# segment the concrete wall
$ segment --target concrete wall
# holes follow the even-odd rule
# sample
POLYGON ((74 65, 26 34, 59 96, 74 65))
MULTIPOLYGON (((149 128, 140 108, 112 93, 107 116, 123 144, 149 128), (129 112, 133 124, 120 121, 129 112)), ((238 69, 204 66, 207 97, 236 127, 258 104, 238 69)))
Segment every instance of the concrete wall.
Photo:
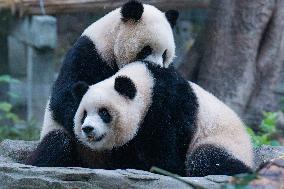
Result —
POLYGON ((55 56, 54 51, 57 41, 57 31, 56 18, 49 16, 34 16, 30 17, 26 17, 16 21, 11 29, 10 34, 8 37, 8 50, 9 68, 11 76, 21 81, 20 83, 10 83, 10 92, 17 94, 21 97, 16 99, 12 98, 10 100, 14 106, 24 109, 26 120, 34 120, 37 122, 42 122, 44 109, 48 97, 50 93, 52 83, 54 79, 54 66, 55 56))

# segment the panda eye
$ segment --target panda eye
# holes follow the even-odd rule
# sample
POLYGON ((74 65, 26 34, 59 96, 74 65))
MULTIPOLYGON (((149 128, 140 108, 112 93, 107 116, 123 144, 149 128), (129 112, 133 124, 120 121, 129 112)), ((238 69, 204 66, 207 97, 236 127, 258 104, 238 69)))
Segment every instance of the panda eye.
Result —
POLYGON ((152 54, 152 48, 148 45, 144 47, 137 55, 136 59, 138 60, 142 60, 146 58, 148 56, 152 54))
POLYGON ((105 123, 110 123, 112 119, 111 115, 110 115, 108 110, 105 108, 100 108, 98 112, 98 114, 105 123))
POLYGON ((86 119, 87 115, 87 112, 84 110, 83 116, 81 120, 81 124, 83 124, 85 119, 86 119))
POLYGON ((167 56, 167 49, 166 49, 163 54, 162 57, 163 59, 163 63, 165 63, 167 56))

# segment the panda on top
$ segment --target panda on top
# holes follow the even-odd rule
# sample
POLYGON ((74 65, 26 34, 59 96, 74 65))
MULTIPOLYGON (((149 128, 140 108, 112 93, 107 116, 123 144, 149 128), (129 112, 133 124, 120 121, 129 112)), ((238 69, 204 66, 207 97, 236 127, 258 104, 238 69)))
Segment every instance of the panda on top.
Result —
MULTIPOLYGON (((178 17, 178 11, 170 10, 164 13, 153 6, 144 4, 133 0, 128 2, 121 7, 109 13, 88 27, 74 45, 68 52, 64 60, 58 77, 53 86, 51 95, 46 107, 43 126, 41 134, 41 140, 45 137, 51 137, 48 133, 64 128, 68 133, 72 135, 73 129, 73 118, 78 107, 79 103, 72 98, 72 88, 73 84, 79 81, 83 81, 91 85, 103 80, 115 74, 124 65, 137 60, 147 60, 152 61, 164 67, 168 67, 175 56, 175 46, 172 29, 175 24, 178 17)), ((33 165, 52 166, 59 166, 62 164, 56 164, 56 161, 45 162, 29 161, 28 163, 33 165)), ((34 153, 41 157, 40 151, 34 153)))
MULTIPOLYGON (((234 112, 215 97, 194 83, 189 83, 178 74, 173 67, 164 68, 154 63, 138 61, 125 66, 113 76, 103 81, 89 87, 87 83, 83 82, 76 83, 73 88, 73 97, 81 101, 74 119, 75 126, 74 128, 75 138, 69 138, 65 140, 73 144, 75 151, 72 156, 64 156, 63 161, 67 159, 76 161, 83 167, 112 169, 123 168, 129 168, 149 170, 153 165, 183 176, 202 176, 214 174, 222 174, 231 175, 250 171, 253 163, 253 158, 251 142, 242 122, 234 112)), ((45 149, 45 143, 56 142, 43 140, 41 148, 45 149)), ((41 158, 50 158, 51 154, 46 156, 41 158)))

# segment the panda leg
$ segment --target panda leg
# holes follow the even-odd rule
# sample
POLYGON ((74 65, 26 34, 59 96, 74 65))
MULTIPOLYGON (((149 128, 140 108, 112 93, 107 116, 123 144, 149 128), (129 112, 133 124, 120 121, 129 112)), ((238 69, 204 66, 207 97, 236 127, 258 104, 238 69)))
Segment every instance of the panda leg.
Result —
POLYGON ((43 124, 40 136, 40 140, 42 140, 45 136, 46 135, 52 131, 54 130, 58 130, 63 128, 64 127, 60 125, 60 124, 55 121, 52 115, 52 110, 50 108, 50 100, 48 100, 45 110, 44 118, 43 123, 43 124))
POLYGON ((218 175, 231 175, 243 173, 247 172, 251 172, 251 169, 242 162, 239 160, 235 158, 224 149, 213 145, 211 144, 203 144, 195 149, 186 159, 186 169, 187 176, 195 176, 218 175))
POLYGON ((75 146, 76 144, 74 140, 67 134, 62 130, 57 130, 51 132, 44 137, 39 144, 34 152, 31 153, 26 162, 26 164, 42 167, 60 167, 77 166, 78 162, 76 156, 76 150, 75 146))

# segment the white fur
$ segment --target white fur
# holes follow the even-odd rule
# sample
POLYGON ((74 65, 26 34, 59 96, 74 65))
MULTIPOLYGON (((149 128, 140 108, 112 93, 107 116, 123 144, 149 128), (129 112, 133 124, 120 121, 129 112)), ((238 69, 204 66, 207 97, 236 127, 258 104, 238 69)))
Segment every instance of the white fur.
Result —
POLYGON ((162 66, 167 66, 172 62, 175 56, 175 44, 172 29, 163 12, 162 12, 153 6, 144 4, 144 11, 141 19, 137 22, 132 21, 124 22, 121 19, 120 8, 117 9, 111 12, 88 27, 82 34, 88 36, 93 41, 102 57, 108 62, 115 60, 119 67, 134 61, 138 53, 147 45, 151 46, 153 53, 146 59, 156 63, 162 66), (167 59, 163 65, 162 56, 163 52, 167 49, 167 59))
POLYGON ((95 22, 85 29, 85 30, 82 34, 82 36, 88 36, 93 42, 96 46, 96 48, 99 53, 106 62, 109 63, 115 60, 114 51, 114 43, 116 36, 116 32, 118 31, 119 23, 121 22, 120 9, 121 8, 119 8, 110 12, 106 15, 95 22))
MULTIPOLYGON (((151 74, 143 63, 136 62, 126 66, 122 69, 114 76, 101 82, 91 86, 83 98, 75 117, 75 133, 78 139, 93 149, 98 150, 111 149, 114 147, 121 146, 129 141, 135 136, 140 124, 148 110, 151 103, 154 81, 151 74), (107 108, 110 112, 113 118, 112 122, 108 125, 103 123, 99 116, 94 116, 90 118, 92 122, 88 121, 88 124, 92 124, 95 128, 100 128, 102 132, 106 132, 106 137, 102 140, 98 142, 89 142, 86 137, 81 132, 82 127, 81 122, 84 110, 93 113, 90 115, 97 115, 98 108, 107 108), (137 96, 132 100, 118 94, 114 89, 114 84, 115 78, 120 75, 124 75, 130 78, 136 86, 137 90, 137 96)), ((249 137, 245 130, 244 125, 237 115, 227 106, 211 94, 192 82, 189 83, 197 97, 199 106, 197 114, 197 128, 192 141, 188 149, 188 156, 192 152, 199 146, 205 144, 212 144, 225 149, 236 158, 243 162, 249 167, 253 167, 253 158, 251 142, 249 137)))
POLYGON ((49 109, 50 105, 49 107, 50 100, 48 100, 45 110, 44 121, 43 120, 43 125, 40 135, 40 139, 41 141, 44 137, 46 135, 52 131, 57 130, 64 130, 64 128, 58 123, 53 119, 51 111, 49 109))
POLYGON ((199 108, 198 112, 197 129, 196 133, 192 142, 189 148, 189 153, 193 151, 199 146, 203 144, 213 144, 217 146, 222 147, 229 151, 232 155, 246 164, 247 166, 252 167, 253 163, 252 145, 249 137, 245 129, 244 125, 238 116, 227 106, 210 93, 206 91, 197 85, 190 82, 190 84, 194 91, 198 99, 199 108))
POLYGON ((83 98, 76 113, 74 121, 75 125, 74 131, 78 139, 93 149, 98 150, 111 149, 114 147, 120 146, 128 142, 135 136, 140 123, 143 119, 151 103, 152 95, 152 90, 154 81, 152 76, 144 64, 139 62, 138 62, 127 65, 115 75, 101 82, 91 86, 83 98), (102 127, 109 128, 107 129, 102 129, 107 131, 106 135, 100 142, 88 142, 87 138, 81 132, 82 127, 81 122, 84 110, 93 115, 92 120, 92 124, 95 128, 102 127), (125 75, 130 78, 135 84, 137 91, 136 95, 134 99, 129 99, 119 94, 114 88, 114 81, 117 76, 123 76, 125 75), (99 116, 96 116, 99 108, 107 108, 112 117, 111 123, 102 125, 102 123, 99 116))
MULTIPOLYGON (((100 137, 107 133, 108 131, 108 124, 105 124, 98 114, 96 112, 92 112, 92 115, 88 115, 84 121, 82 128, 86 126, 92 126, 94 129, 95 137, 100 137)), ((85 136, 83 137, 87 137, 87 136, 82 130, 82 134, 85 136)))
MULTIPOLYGON (((128 63, 135 61, 137 55, 146 45, 150 45, 154 52, 146 59, 158 64, 163 65, 162 60, 162 54, 167 48, 167 58, 164 64, 167 67, 173 60, 175 56, 175 46, 173 34, 171 27, 165 16, 165 14, 153 6, 144 4, 144 11, 141 20, 137 22, 128 21, 126 23, 121 20, 120 8, 115 9, 97 21, 92 24, 83 32, 82 36, 88 36, 93 41, 96 46, 96 48, 102 57, 107 63, 111 63, 114 59, 120 68, 121 67, 128 63)), ((47 105, 45 113, 43 127, 41 133, 41 139, 51 131, 58 129, 62 129, 64 128, 54 121, 47 105)))

